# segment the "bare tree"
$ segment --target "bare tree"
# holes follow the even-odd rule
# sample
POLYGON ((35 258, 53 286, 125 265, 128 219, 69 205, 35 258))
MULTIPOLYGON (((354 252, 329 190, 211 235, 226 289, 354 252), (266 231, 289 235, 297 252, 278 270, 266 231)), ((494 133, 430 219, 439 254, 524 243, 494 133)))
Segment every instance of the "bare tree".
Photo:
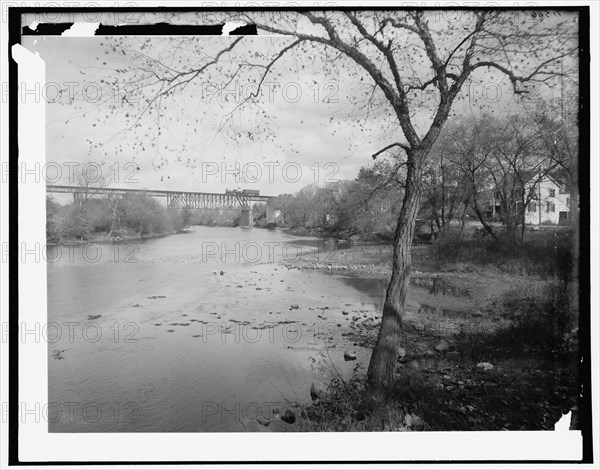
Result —
POLYGON ((491 158, 487 163, 489 173, 494 182, 495 193, 500 202, 502 221, 511 240, 515 243, 518 229, 520 226, 520 239, 523 240, 525 227, 525 214, 527 207, 538 196, 538 185, 556 166, 546 154, 541 140, 528 119, 517 116, 511 116, 502 120, 495 120, 496 133, 491 143, 491 158))
POLYGON ((533 112, 527 113, 535 128, 545 153, 566 187, 571 196, 570 202, 571 222, 574 226, 578 226, 578 201, 579 197, 578 176, 579 154, 578 102, 575 91, 571 89, 562 95, 557 102, 541 105, 533 112))
POLYGON ((494 120, 488 117, 484 117, 480 119, 470 116, 445 127, 443 135, 438 144, 446 144, 446 150, 448 154, 448 159, 458 168, 465 191, 463 202, 464 206, 470 205, 487 233, 497 240, 497 236, 493 228, 488 222, 482 206, 482 197, 486 197, 494 186, 494 182, 489 170, 489 162, 491 158, 495 129, 494 120))
POLYGON ((424 200, 422 209, 437 229, 437 233, 443 236, 449 228, 452 221, 462 209, 461 218, 463 222, 466 209, 470 200, 470 188, 466 181, 460 166, 453 162, 451 156, 451 147, 448 146, 449 139, 440 139, 432 151, 432 156, 425 168, 423 176, 424 200))
MULTIPOLYGON (((279 36, 267 49, 254 38, 231 38, 215 53, 196 40, 173 39, 170 50, 172 59, 186 55, 190 60, 186 65, 179 61, 164 62, 170 56, 163 51, 162 59, 151 58, 151 46, 127 52, 141 59, 138 80, 149 83, 151 93, 132 126, 137 126, 142 116, 150 113, 158 122, 165 117, 160 107, 165 100, 197 79, 220 76, 227 82, 244 75, 252 78, 257 90, 232 109, 218 130, 222 130, 235 112, 248 102, 255 104, 267 76, 277 71, 277 66, 290 51, 308 52, 307 61, 315 52, 334 53, 331 61, 349 61, 371 80, 371 92, 385 103, 405 139, 386 145, 378 154, 393 147, 404 151, 404 189, 395 234, 392 274, 384 303, 381 327, 369 366, 367 379, 372 390, 384 387, 392 382, 411 267, 411 247, 422 191, 421 181, 430 152, 451 112, 460 90, 473 74, 484 80, 487 73, 506 76, 516 94, 527 92, 522 85, 531 81, 546 82, 558 73, 557 65, 575 52, 572 32, 576 27, 571 18, 558 17, 532 22, 531 13, 524 11, 459 11, 460 20, 447 21, 434 11, 327 11, 284 12, 267 21, 259 12, 231 12, 231 18, 255 24, 260 32, 279 36), (421 91, 433 90, 427 103, 421 101, 421 91)), ((269 128, 263 130, 269 138, 269 128)))

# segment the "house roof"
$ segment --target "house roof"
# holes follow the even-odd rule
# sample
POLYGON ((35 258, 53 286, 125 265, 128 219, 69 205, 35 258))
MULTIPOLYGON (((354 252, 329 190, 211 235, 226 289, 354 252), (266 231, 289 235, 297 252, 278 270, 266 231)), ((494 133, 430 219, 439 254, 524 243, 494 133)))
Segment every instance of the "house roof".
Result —
MULTIPOLYGON (((548 172, 535 183, 546 181, 544 180, 549 180, 559 187, 564 187, 565 183, 559 178, 553 175, 548 172)), ((533 179, 537 179, 539 174, 539 170, 529 170, 521 173, 522 179, 525 184, 529 182, 533 179)), ((507 178, 511 178, 513 181, 514 172, 505 174, 501 181, 507 178)))

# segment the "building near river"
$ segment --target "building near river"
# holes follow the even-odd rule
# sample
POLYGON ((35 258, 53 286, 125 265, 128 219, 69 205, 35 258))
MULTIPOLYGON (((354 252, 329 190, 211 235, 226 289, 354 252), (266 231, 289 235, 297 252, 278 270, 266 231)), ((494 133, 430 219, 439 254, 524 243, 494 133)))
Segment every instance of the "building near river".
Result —
POLYGON ((491 198, 486 201, 484 207, 484 212, 487 218, 494 220, 502 220, 506 210, 507 204, 502 204, 503 199, 509 194, 511 200, 516 201, 511 208, 515 213, 520 214, 523 207, 523 198, 526 205, 523 216, 526 225, 543 225, 548 224, 563 225, 568 223, 570 219, 571 201, 571 195, 566 190, 566 186, 556 179, 548 175, 533 179, 533 173, 524 185, 523 190, 526 197, 522 198, 521 189, 517 188, 504 194, 500 191, 492 192, 491 198))
POLYGON ((536 196, 527 206, 525 212, 525 223, 529 225, 552 224, 567 224, 570 219, 571 196, 566 190, 564 185, 549 177, 545 177, 539 183, 535 189, 536 196))

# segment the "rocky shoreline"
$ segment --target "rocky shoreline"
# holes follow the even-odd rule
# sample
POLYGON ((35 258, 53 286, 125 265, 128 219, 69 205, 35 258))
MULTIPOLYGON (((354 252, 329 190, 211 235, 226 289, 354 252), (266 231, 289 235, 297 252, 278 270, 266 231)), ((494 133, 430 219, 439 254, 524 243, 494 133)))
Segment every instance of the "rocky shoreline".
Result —
POLYGON ((371 245, 354 245, 341 249, 337 249, 326 251, 322 253, 317 253, 317 261, 314 253, 306 253, 296 259, 288 261, 283 261, 280 263, 289 269, 312 270, 362 276, 389 277, 391 274, 392 246, 388 245, 379 245, 375 247, 371 245))
MULTIPOLYGON (((436 266, 424 256, 412 265, 411 289, 406 308, 391 400, 365 417, 363 399, 365 363, 357 362, 354 376, 325 384, 311 384, 312 404, 302 408, 299 430, 312 431, 417 430, 552 429, 563 407, 573 407, 574 383, 568 373, 568 362, 548 362, 545 353, 532 353, 534 346, 523 345, 532 335, 520 332, 519 328, 528 328, 527 324, 515 323, 515 305, 524 305, 530 315, 543 316, 542 304, 548 280, 534 275, 512 275, 487 266, 477 271, 436 266), (514 334, 525 334, 524 340, 515 343, 514 334), (523 414, 513 414, 514 407, 523 407, 523 414), (519 348, 531 352, 524 357, 519 348), (560 392, 548 392, 557 386, 560 392)), ((282 264, 288 269, 309 270, 356 278, 388 280, 391 273, 391 246, 383 246, 373 250, 370 246, 352 245, 316 260, 312 253, 282 264)), ((354 361, 357 352, 367 352, 374 347, 381 322, 381 312, 365 314, 359 311, 341 312, 349 320, 340 324, 340 344, 344 349, 344 361, 354 361)))
POLYGON ((359 276, 368 275, 374 275, 378 277, 383 277, 391 275, 391 269, 373 265, 330 264, 304 262, 306 263, 288 262, 284 262, 283 265, 289 269, 310 270, 314 270, 347 274, 351 275, 352 274, 359 276))

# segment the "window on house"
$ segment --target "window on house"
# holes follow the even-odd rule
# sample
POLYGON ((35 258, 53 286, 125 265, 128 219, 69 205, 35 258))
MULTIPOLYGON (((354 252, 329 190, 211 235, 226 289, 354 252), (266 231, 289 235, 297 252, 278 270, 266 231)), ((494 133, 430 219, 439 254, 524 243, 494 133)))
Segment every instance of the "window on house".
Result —
POLYGON ((554 188, 550 188, 552 189, 549 189, 549 197, 555 197, 556 193, 555 189, 554 188))
POLYGON ((553 203, 547 202, 547 207, 546 211, 549 212, 555 212, 555 204, 553 203))
POLYGON ((570 207, 570 197, 567 197, 566 200, 566 205, 570 207))
POLYGON ((528 212, 536 212, 536 203, 530 202, 528 205, 528 212))

